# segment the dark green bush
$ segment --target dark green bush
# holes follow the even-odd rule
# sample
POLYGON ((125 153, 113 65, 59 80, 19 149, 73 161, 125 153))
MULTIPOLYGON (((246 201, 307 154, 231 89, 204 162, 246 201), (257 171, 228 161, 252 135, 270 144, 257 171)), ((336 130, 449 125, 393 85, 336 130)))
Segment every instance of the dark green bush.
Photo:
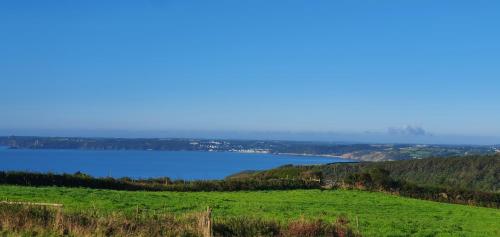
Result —
POLYGON ((110 178, 95 178, 85 174, 80 173, 74 174, 65 174, 14 172, 0 172, 0 184, 20 185, 29 186, 53 186, 76 187, 82 187, 100 189, 106 189, 136 191, 140 190, 149 191, 229 191, 252 190, 279 190, 302 189, 312 189, 321 187, 319 181, 315 180, 289 179, 272 179, 268 180, 252 179, 232 180, 192 181, 187 181, 179 180, 173 181, 168 178, 147 179, 143 180, 136 180, 129 178, 122 178, 118 179, 110 178))

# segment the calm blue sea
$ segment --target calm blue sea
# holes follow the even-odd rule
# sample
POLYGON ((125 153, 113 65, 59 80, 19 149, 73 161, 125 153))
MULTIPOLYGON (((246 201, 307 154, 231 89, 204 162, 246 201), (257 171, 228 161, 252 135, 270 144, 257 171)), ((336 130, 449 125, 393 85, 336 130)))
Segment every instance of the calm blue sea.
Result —
POLYGON ((105 176, 142 178, 167 176, 176 179, 220 179, 235 173, 247 170, 260 170, 273 168, 287 164, 319 164, 350 161, 345 159, 335 158, 258 154, 246 154, 226 152, 195 152, 173 151, 99 151, 77 150, 37 150, 0 148, 0 170, 7 171, 27 171, 64 173, 73 173, 80 171, 94 176, 101 177, 105 176))

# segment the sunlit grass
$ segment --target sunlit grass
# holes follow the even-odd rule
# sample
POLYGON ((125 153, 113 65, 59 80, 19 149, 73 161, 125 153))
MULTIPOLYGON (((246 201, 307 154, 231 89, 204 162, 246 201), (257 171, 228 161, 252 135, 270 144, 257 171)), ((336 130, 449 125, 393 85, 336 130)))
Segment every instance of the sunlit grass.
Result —
POLYGON ((500 210, 468 206, 447 204, 399 197, 385 194, 360 191, 340 190, 329 191, 311 190, 232 192, 137 192, 53 187, 41 188, 10 186, 0 186, 0 197, 5 200, 20 201, 63 203, 67 212, 93 211, 101 213, 119 212, 132 214, 139 212, 170 213, 179 214, 204 210, 209 205, 213 210, 214 218, 242 216, 247 216, 284 221, 300 218, 313 219, 320 218, 333 221, 340 215, 345 215, 351 220, 351 224, 355 227, 359 224, 359 230, 366 236, 406 236, 410 235, 425 236, 500 236, 500 210))

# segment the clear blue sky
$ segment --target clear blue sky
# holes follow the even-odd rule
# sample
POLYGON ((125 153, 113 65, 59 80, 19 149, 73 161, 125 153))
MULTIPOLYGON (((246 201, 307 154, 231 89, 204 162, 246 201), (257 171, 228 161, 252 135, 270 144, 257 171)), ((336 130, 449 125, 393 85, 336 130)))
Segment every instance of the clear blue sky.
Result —
POLYGON ((348 133, 381 132, 400 130, 403 134, 421 128, 434 135, 500 136, 500 1, 419 1, 352 0, 340 1, 159 1, 132 1, 2 0, 0 6, 0 130, 11 133, 42 130, 80 130, 167 131, 171 130, 337 132, 348 133))

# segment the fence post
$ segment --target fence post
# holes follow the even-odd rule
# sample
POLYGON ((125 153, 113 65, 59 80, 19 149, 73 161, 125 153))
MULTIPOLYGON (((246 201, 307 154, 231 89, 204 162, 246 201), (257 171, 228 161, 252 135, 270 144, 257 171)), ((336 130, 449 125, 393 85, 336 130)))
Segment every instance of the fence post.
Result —
POLYGON ((212 228, 211 215, 212 209, 211 211, 210 207, 207 207, 207 211, 206 212, 204 216, 203 214, 203 236, 206 237, 212 237, 212 228))

